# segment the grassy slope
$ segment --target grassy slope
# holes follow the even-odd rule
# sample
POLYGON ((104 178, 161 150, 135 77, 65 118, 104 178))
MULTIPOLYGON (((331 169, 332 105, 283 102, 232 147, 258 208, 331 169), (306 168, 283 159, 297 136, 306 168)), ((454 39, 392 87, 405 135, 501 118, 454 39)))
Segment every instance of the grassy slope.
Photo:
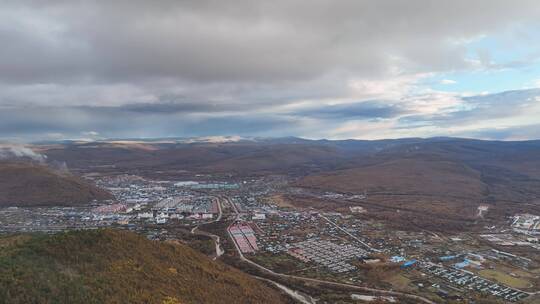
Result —
POLYGON ((154 242, 130 232, 109 230, 71 232, 52 236, 38 235, 24 235, 0 239, 0 303, 162 303, 167 299, 175 299, 179 303, 282 303, 286 301, 278 292, 237 270, 213 261, 184 245, 154 242))
POLYGON ((533 175, 538 169, 535 165, 537 148, 512 150, 511 142, 502 144, 487 142, 471 146, 453 142, 443 145, 425 145, 421 147, 405 147, 364 158, 359 158, 357 164, 351 168, 323 172, 310 175, 298 181, 297 185, 321 190, 360 193, 367 191, 368 199, 362 202, 372 216, 400 227, 417 227, 434 231, 469 230, 477 222, 485 220, 498 222, 513 214, 525 212, 536 213, 540 210, 539 199, 540 180, 533 175), (489 212, 479 219, 477 207, 481 204, 489 204, 489 212))
POLYGON ((112 197, 109 193, 96 187, 77 177, 69 174, 62 174, 42 165, 26 163, 18 163, 0 162, 0 206, 22 206, 45 205, 74 205, 87 203, 95 199, 101 200, 108 199, 112 197))
POLYGON ((300 182, 303 186, 348 192, 361 192, 365 190, 371 193, 376 192, 388 192, 398 194, 411 194, 437 196, 459 196, 480 199, 486 191, 486 187, 481 181, 479 173, 461 164, 439 160, 405 159, 396 159, 374 165, 358 168, 330 172, 306 177, 300 182))
POLYGON ((332 164, 342 157, 340 151, 334 147, 286 144, 263 145, 255 144, 206 144, 153 146, 154 150, 142 149, 138 146, 98 144, 94 146, 80 145, 75 145, 63 147, 53 147, 43 152, 50 160, 65 161, 73 168, 84 169, 92 168, 92 171, 124 170, 136 170, 140 172, 151 173, 157 171, 168 171, 187 170, 202 173, 228 173, 249 174, 273 172, 278 173, 289 173, 295 170, 304 171, 320 165, 325 166, 332 164), (103 167, 112 164, 116 165, 114 169, 103 167))
POLYGON ((443 231, 469 229, 469 225, 476 220, 477 206, 485 201, 487 197, 487 185, 482 181, 480 173, 462 163, 438 159, 399 158, 382 161, 378 163, 356 168, 327 172, 308 176, 298 182, 300 186, 324 190, 345 192, 360 193, 367 191, 368 199, 362 203, 370 213, 370 217, 385 221, 397 227, 419 228, 437 231, 443 231))

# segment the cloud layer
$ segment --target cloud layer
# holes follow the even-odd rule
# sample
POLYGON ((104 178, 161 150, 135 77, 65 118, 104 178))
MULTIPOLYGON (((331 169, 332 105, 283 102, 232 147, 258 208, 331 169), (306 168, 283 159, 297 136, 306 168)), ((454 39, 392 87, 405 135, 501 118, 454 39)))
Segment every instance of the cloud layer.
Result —
MULTIPOLYGON (((450 1, 436 2, 425 0, 403 1, 296 1, 133 1, 0 1, 0 41, 4 42, 0 54, 0 138, 25 140, 86 137, 117 137, 157 136, 240 135, 378 138, 382 137, 452 135, 447 132, 482 137, 471 130, 477 127, 489 129, 502 120, 523 115, 517 108, 495 101, 494 109, 478 100, 463 98, 464 92, 445 93, 432 90, 425 82, 436 74, 460 71, 494 70, 508 67, 492 62, 489 50, 472 55, 468 46, 471 42, 487 36, 510 33, 517 45, 537 45, 536 40, 526 34, 532 28, 537 28, 540 8, 536 1, 450 1), (470 126, 461 131, 450 128, 451 121, 467 122, 470 126), (478 126, 478 118, 483 115, 488 117, 483 126, 478 126)), ((446 78, 439 82, 450 87, 457 82, 446 78)), ((516 128, 515 122, 507 122, 500 127, 516 128)), ((538 106, 528 101, 521 109, 538 106)), ((526 59, 519 64, 527 66, 526 59)))

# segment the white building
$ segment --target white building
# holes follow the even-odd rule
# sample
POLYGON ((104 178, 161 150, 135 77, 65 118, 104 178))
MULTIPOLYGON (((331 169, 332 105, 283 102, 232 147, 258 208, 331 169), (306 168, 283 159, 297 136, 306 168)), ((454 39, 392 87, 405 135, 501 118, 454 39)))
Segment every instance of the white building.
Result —
POLYGON ((252 216, 252 220, 262 220, 266 219, 266 215, 262 213, 257 213, 252 216))
POLYGON ((153 213, 151 212, 140 212, 142 213, 138 213, 137 216, 138 219, 146 219, 153 218, 153 213))

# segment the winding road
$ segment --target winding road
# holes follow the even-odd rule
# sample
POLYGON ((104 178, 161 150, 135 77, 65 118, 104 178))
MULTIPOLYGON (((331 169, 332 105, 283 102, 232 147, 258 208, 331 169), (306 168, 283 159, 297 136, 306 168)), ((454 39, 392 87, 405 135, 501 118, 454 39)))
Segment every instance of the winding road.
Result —
MULTIPOLYGON (((213 256, 213 260, 215 260, 224 254, 224 250, 222 249, 219 236, 206 232, 207 231, 198 230, 199 226, 203 224, 199 224, 191 229, 191 233, 194 234, 204 235, 209 237, 212 238, 215 244, 215 249, 216 253, 214 257, 213 256)), ((216 222, 221 221, 222 215, 223 214, 221 204, 220 198, 215 198, 218 208, 218 215, 216 219, 212 221, 204 223, 205 224, 208 224, 216 222)))
MULTIPOLYGON (((312 282, 334 286, 348 288, 376 294, 402 297, 412 299, 423 303, 436 304, 436 303, 426 298, 419 296, 402 292, 378 289, 367 287, 348 284, 328 281, 305 277, 291 275, 275 272, 246 258, 241 251, 227 227, 227 234, 233 243, 238 254, 241 260, 247 263, 272 276, 276 277, 300 280, 307 282, 312 282)), ((236 219, 239 219, 240 215, 232 202, 227 199, 233 208, 236 214, 236 219)), ((337 226, 337 225, 326 218, 331 223, 337 226)), ((275 284, 281 284, 271 281, 275 284)), ((346 233, 351 234, 346 231, 346 233)), ((302 301, 301 301, 303 303, 307 303, 302 301)))

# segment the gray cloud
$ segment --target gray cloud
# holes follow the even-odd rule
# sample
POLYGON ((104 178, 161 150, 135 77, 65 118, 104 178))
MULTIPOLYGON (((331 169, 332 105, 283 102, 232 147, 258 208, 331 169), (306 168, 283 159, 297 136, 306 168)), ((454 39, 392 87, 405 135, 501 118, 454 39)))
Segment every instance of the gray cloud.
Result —
MULTIPOLYGON (((517 138, 518 132, 523 131, 523 135, 537 136, 533 124, 525 123, 523 127, 496 125, 491 127, 481 126, 475 129, 474 124, 488 118, 492 120, 521 115, 533 111, 540 111, 539 105, 540 89, 533 89, 461 98, 458 106, 429 114, 419 114, 420 109, 407 102, 386 100, 381 102, 376 100, 330 105, 300 105, 290 109, 275 110, 275 104, 249 104, 227 103, 218 104, 186 102, 181 103, 177 100, 171 103, 167 102, 132 104, 113 106, 46 106, 2 107, 0 113, 0 129, 4 138, 14 139, 25 138, 33 140, 68 138, 91 138, 206 136, 212 135, 277 136, 294 135, 299 136, 350 137, 347 132, 374 132, 381 131, 377 126, 382 124, 387 132, 415 132, 424 128, 444 130, 444 133, 430 131, 427 135, 453 135, 499 139, 511 136, 517 138), (349 124, 359 122, 368 122, 367 129, 360 128, 356 129, 349 124), (332 133, 348 123, 345 133, 332 133), (473 127, 453 130, 457 127, 468 127, 473 127)), ((429 96, 424 96, 423 99, 429 100, 429 96)))
MULTIPOLYGON (((144 114, 165 114, 188 113, 209 113, 232 112, 237 112, 241 111, 250 112, 262 109, 266 107, 270 107, 274 104, 268 102, 254 103, 247 103, 229 102, 225 103, 221 102, 213 102, 204 100, 197 102, 174 101, 176 100, 153 103, 145 103, 129 104, 117 107, 79 107, 91 110, 100 109, 104 111, 115 112, 132 112, 144 114)), ((163 100, 170 100, 166 98, 163 100)))
POLYGON ((362 102, 358 102, 343 104, 323 106, 312 107, 294 112, 290 113, 292 115, 304 117, 309 117, 325 119, 367 119, 390 118, 396 117, 404 114, 408 112, 406 109, 399 105, 394 104, 390 101, 366 101, 362 102))
POLYGON ((3 2, 4 17, 0 24, 0 39, 10 42, 4 46, 0 60, 0 79, 6 82, 70 82, 76 79, 83 81, 139 81, 143 79, 170 78, 201 82, 216 81, 275 81, 312 79, 337 69, 351 70, 360 75, 385 75, 392 60, 397 58, 410 70, 427 71, 457 69, 467 66, 464 56, 465 49, 455 42, 502 29, 519 19, 523 22, 534 21, 540 11, 536 1, 520 1, 511 3, 507 1, 454 1, 435 4, 427 0, 405 1, 239 1, 229 2, 205 1, 159 1, 159 3, 143 1, 29 1, 3 2))
MULTIPOLYGON (((456 110, 448 111, 440 113, 435 113, 427 115, 417 114, 403 116, 399 120, 402 128, 415 128, 421 126, 428 126, 449 127, 459 125, 465 125, 480 121, 487 119, 497 119, 516 116, 530 111, 531 107, 539 103, 540 97, 540 89, 529 89, 525 90, 516 90, 493 94, 481 95, 462 98, 463 104, 456 110)), ((486 131, 484 134, 492 134, 486 131)))
MULTIPOLYGON (((0 138, 81 137, 94 131, 105 137, 225 135, 310 135, 351 122, 366 121, 386 122, 386 128, 441 127, 455 123, 471 122, 483 115, 494 117, 520 113, 521 109, 493 100, 463 99, 472 108, 426 114, 411 99, 417 80, 430 73, 525 66, 529 60, 538 60, 538 54, 506 65, 491 64, 489 53, 475 55, 478 62, 471 60, 465 43, 482 36, 538 25, 539 6, 535 0, 507 1, 503 0, 451 1, 434 2, 430 0, 396 1, 320 0, 264 1, 242 0, 228 2, 213 0, 189 1, 121 1, 0 1, 0 130, 0 138)), ((519 36, 525 45, 535 41, 519 36)), ((343 128, 351 132, 356 131, 354 125, 343 128)))
POLYGON ((299 119, 284 116, 266 115, 251 115, 216 113, 212 114, 180 111, 165 111, 161 108, 155 111, 134 111, 129 107, 28 107, 23 109, 15 108, 5 108, 0 111, 0 129, 4 138, 13 139, 26 138, 32 140, 57 139, 59 133, 62 138, 91 138, 97 136, 108 138, 117 137, 159 137, 227 135, 229 134, 270 136, 274 134, 286 135, 291 129, 299 128, 299 119))

